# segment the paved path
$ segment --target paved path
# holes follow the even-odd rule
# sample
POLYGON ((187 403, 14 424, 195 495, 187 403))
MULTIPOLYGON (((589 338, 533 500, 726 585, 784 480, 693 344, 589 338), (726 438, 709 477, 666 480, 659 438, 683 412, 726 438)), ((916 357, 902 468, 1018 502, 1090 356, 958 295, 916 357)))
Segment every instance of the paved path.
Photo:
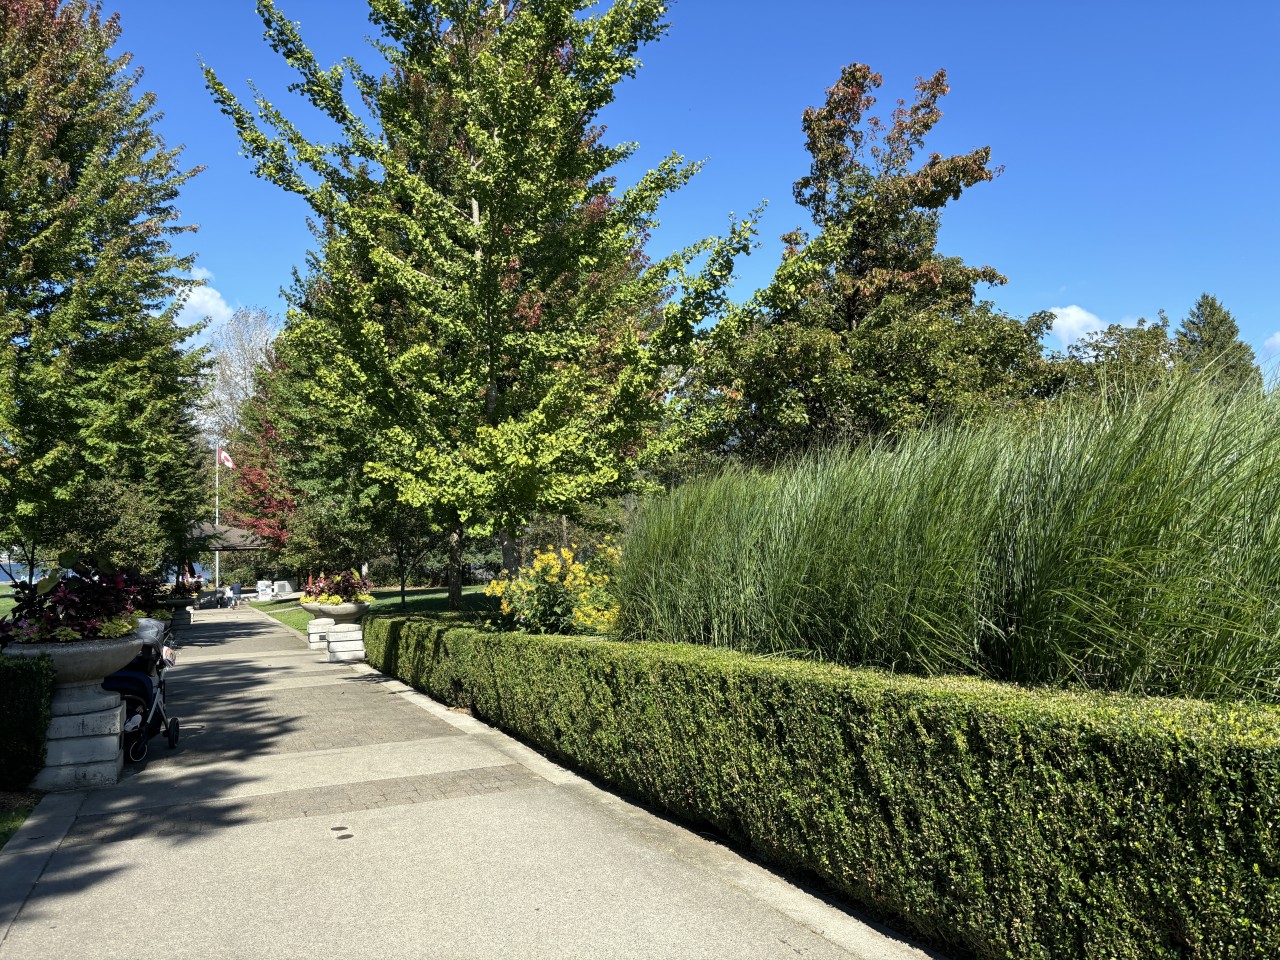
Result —
POLYGON ((112 788, 48 796, 0 854, 0 958, 258 958, 637 958, 857 958, 899 960, 929 956, 715 844, 599 789, 469 716, 451 711, 364 666, 328 665, 293 632, 251 609, 203 612, 183 636, 179 665, 169 674, 169 703, 182 724, 181 744, 171 752, 161 736, 151 741, 151 757, 112 788))

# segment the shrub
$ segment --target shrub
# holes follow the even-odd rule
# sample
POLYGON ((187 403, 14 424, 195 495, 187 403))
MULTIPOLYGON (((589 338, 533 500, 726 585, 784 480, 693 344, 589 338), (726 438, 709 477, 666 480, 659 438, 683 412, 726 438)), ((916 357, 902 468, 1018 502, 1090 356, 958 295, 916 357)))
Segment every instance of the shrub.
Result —
POLYGON ((16 658, 0 655, 0 789, 20 790, 26 787, 44 766, 47 730, 51 719, 51 705, 55 676, 52 660, 46 656, 16 658))
POLYGON ((790 660, 769 660, 693 646, 637 644, 481 632, 440 622, 377 618, 364 622, 369 662, 448 703, 468 705, 479 715, 634 796, 739 839, 786 869, 813 872, 841 892, 931 940, 986 958, 1272 958, 1280 953, 1280 714, 1268 707, 1231 709, 1195 702, 1023 690, 968 678, 925 679, 790 660))
POLYGON ((1191 378, 1157 394, 1104 404, 1067 404, 1037 422, 1002 422, 921 432, 887 445, 828 451, 775 471, 730 470, 647 505, 626 541, 618 582, 620 635, 626 639, 702 643, 760 653, 790 653, 839 663, 931 675, 963 672, 998 680, 1227 700, 1248 697, 1280 702, 1280 569, 1280 395, 1255 393, 1223 398, 1191 378))
POLYGON ((535 552, 532 562, 511 577, 494 579, 485 589, 485 595, 500 599, 500 614, 507 627, 535 633, 562 634, 608 634, 614 630, 617 603, 610 588, 620 552, 609 537, 582 557, 575 555, 574 549, 549 547, 535 552))

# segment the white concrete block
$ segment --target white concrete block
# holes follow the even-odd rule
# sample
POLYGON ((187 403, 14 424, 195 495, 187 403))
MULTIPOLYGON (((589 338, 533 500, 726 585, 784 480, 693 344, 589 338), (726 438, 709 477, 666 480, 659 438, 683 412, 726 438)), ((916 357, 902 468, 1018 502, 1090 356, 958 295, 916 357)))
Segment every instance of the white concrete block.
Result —
POLYGON ((328 633, 334 626, 334 621, 329 618, 315 618, 307 623, 308 642, 309 648, 313 650, 321 650, 326 648, 328 633))
POLYGON ((69 738, 117 735, 121 732, 124 721, 124 704, 119 702, 110 709, 88 713, 53 717, 48 729, 48 737, 50 741, 69 738))
POLYGON ((328 652, 328 662, 332 663, 343 662, 361 662, 365 660, 365 652, 362 644, 359 649, 347 651, 336 651, 331 648, 328 652))
POLYGON ((51 705, 51 712, 54 717, 70 716, 87 713, 94 713, 109 709, 121 703, 119 693, 106 691, 95 685, 77 685, 56 686, 51 705))
POLYGON ((331 633, 327 646, 329 662, 356 662, 363 661, 366 657, 362 636, 359 632, 346 631, 342 633, 331 633))
POLYGON ((350 639, 338 640, 330 639, 327 646, 330 651, 334 651, 345 652, 355 650, 364 650, 363 640, 358 639, 350 639))
POLYGON ((360 624, 356 623, 345 623, 330 626, 327 631, 329 638, 335 638, 348 639, 362 637, 362 629, 360 624))
POLYGON ((46 766, 84 765, 111 761, 121 753, 121 737, 118 733, 96 736, 75 737, 66 739, 52 739, 47 742, 46 766))
POLYGON ((123 753, 118 750, 114 759, 94 763, 57 766, 48 765, 36 776, 31 785, 33 789, 53 792, 93 788, 118 783, 123 766, 123 753))

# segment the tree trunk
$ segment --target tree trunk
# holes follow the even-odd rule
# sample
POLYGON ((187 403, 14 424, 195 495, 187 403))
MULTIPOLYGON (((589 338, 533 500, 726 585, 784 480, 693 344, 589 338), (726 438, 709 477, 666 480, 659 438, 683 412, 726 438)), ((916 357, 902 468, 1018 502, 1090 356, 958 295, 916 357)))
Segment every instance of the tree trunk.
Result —
POLYGON ((462 564, 465 541, 465 528, 457 526, 449 534, 447 575, 448 585, 448 609, 453 610, 462 610, 462 564))
POLYGON ((408 571, 407 567, 403 567, 400 576, 400 602, 402 607, 407 604, 407 587, 408 571))
POLYGON ((517 537, 513 531, 502 530, 500 534, 503 567, 508 575, 514 576, 520 565, 519 542, 517 537))
POLYGON ((570 546, 568 527, 568 516, 563 513, 560 517, 561 537, 561 545, 562 549, 566 549, 570 546))

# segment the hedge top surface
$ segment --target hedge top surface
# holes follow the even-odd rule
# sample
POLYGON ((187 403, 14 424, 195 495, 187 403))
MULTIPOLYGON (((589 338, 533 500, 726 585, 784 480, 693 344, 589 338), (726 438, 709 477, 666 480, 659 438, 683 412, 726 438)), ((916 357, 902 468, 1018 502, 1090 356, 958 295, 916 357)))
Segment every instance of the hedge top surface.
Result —
MULTIPOLYGON (((666 664, 713 669, 722 676, 763 675, 778 681, 806 685, 816 682, 832 691, 858 699, 873 698, 881 702, 887 697, 934 708, 945 707, 949 701, 971 711, 977 702, 983 712, 1028 724, 1048 724, 1133 737, 1176 738, 1209 742, 1238 749, 1280 750, 1280 707, 1253 703, 1226 704, 1184 699, 1075 691, 1043 687, 1032 688, 963 676, 926 677, 788 658, 759 656, 693 644, 640 643, 576 637, 512 635, 525 642, 562 647, 566 654, 607 653, 610 658, 661 666, 666 664)), ((437 618, 386 618, 445 630, 444 635, 463 628, 437 618)))

